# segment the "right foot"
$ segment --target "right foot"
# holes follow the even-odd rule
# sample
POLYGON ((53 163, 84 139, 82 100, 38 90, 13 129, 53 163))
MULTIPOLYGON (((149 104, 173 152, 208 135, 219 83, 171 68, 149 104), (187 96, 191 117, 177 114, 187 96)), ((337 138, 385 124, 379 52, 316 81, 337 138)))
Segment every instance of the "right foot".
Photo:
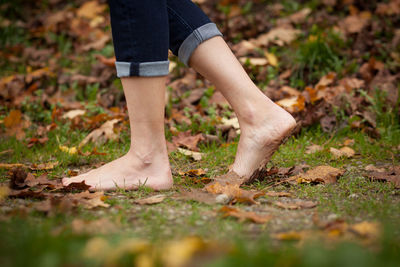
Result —
POLYGON ((285 110, 268 99, 257 104, 254 104, 250 115, 245 121, 241 123, 241 135, 234 163, 231 170, 244 179, 244 182, 248 182, 257 170, 265 166, 284 139, 292 132, 296 125, 295 119, 285 110))
POLYGON ((114 190, 119 188, 126 189, 136 189, 140 186, 150 187, 155 190, 164 190, 169 189, 173 186, 173 181, 168 159, 166 152, 155 155, 147 154, 149 155, 141 156, 137 153, 129 152, 122 157, 91 171, 72 178, 65 178, 62 180, 64 187, 72 183, 78 183, 83 181, 92 188, 89 190, 114 190))

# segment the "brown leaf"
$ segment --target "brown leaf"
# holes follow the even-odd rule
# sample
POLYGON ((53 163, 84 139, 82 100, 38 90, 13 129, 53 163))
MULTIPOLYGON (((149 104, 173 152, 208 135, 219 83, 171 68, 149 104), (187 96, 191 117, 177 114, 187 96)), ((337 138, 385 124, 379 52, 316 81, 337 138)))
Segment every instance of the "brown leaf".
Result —
POLYGON ((26 187, 25 181, 29 175, 30 180, 33 175, 29 173, 26 172, 23 168, 19 167, 12 169, 10 175, 10 188, 15 189, 22 189, 26 187))
POLYGON ((254 212, 250 212, 242 211, 238 209, 228 206, 224 206, 218 211, 222 214, 224 218, 227 217, 233 217, 238 218, 240 222, 241 221, 249 220, 255 223, 260 224, 264 224, 271 220, 273 216, 269 215, 261 215, 254 212))
POLYGON ((52 162, 37 164, 33 163, 29 168, 29 169, 37 171, 46 170, 50 170, 55 168, 59 163, 57 160, 56 162, 52 162))
POLYGON ((288 192, 279 192, 273 191, 269 191, 265 193, 266 196, 275 197, 292 197, 292 194, 288 192))
POLYGON ((82 6, 77 9, 76 13, 78 17, 83 17, 88 19, 92 19, 99 15, 100 14, 106 9, 106 5, 102 4, 99 4, 99 2, 95 0, 93 0, 91 1, 85 2, 82 6))
POLYGON ((369 23, 371 15, 371 13, 367 11, 356 15, 352 15, 347 17, 339 22, 339 27, 345 32, 349 33, 349 34, 361 32, 369 23))
POLYGON ((178 147, 177 149, 178 151, 179 152, 187 156, 188 156, 192 157, 195 161, 199 161, 203 158, 201 157, 205 154, 198 152, 192 151, 178 147))
POLYGON ((245 190, 240 188, 240 186, 243 182, 243 180, 233 172, 228 172, 228 173, 215 179, 213 183, 208 184, 204 189, 206 191, 213 194, 224 194, 231 198, 233 202, 236 202, 250 204, 258 204, 255 199, 265 194, 264 192, 260 191, 251 191, 245 190))
POLYGON ((67 186, 62 187, 63 191, 67 191, 80 190, 85 191, 89 189, 91 187, 88 185, 86 185, 85 181, 81 181, 83 182, 79 182, 71 183, 67 186))
POLYGON ((311 144, 313 145, 308 146, 306 149, 305 153, 307 154, 311 154, 322 151, 323 149, 324 148, 320 146, 315 144, 311 144))
POLYGON ((331 154, 336 158, 345 157, 349 158, 354 156, 355 155, 355 151, 351 148, 346 146, 339 149, 338 149, 331 147, 330 150, 331 154))
POLYGON ((400 166, 395 166, 390 169, 390 170, 382 172, 378 171, 373 171, 366 174, 367 177, 373 180, 390 182, 390 183, 394 184, 395 188, 400 188, 400 166))
POLYGON ((312 10, 309 8, 305 8, 293 14, 288 17, 290 21, 297 24, 298 23, 302 23, 306 20, 307 16, 311 13, 312 10))
POLYGON ((10 190, 10 192, 8 196, 11 198, 18 198, 27 199, 25 198, 34 199, 43 199, 47 198, 49 194, 47 194, 41 191, 35 191, 31 190, 28 188, 21 190, 10 190))
POLYGON ((191 188, 190 191, 184 191, 176 198, 186 200, 191 200, 207 204, 214 204, 217 202, 216 199, 216 195, 214 194, 208 193, 203 191, 199 189, 191 188))
POLYGON ((279 27, 271 29, 268 33, 267 33, 259 35, 256 40, 257 44, 267 46, 271 43, 274 43, 280 46, 291 43, 293 41, 294 41, 301 32, 301 31, 296 29, 290 28, 279 27))
POLYGON ((98 54, 97 53, 96 58, 105 65, 111 67, 115 67, 116 58, 115 57, 107 58, 100 54, 98 54))
POLYGON ((290 231, 288 232, 284 232, 278 233, 273 235, 273 238, 278 240, 285 241, 296 241, 301 240, 305 238, 305 232, 290 231))
POLYGON ((79 145, 80 148, 89 142, 102 143, 103 143, 109 140, 116 140, 118 137, 118 133, 117 135, 114 131, 114 125, 121 120, 117 119, 113 119, 106 122, 100 126, 100 128, 94 130, 87 136, 83 139, 79 145))
POLYGON ((167 196, 163 194, 158 194, 160 195, 155 195, 150 197, 141 199, 137 199, 134 201, 136 204, 143 205, 149 205, 161 203, 167 196))
POLYGON ((274 203, 274 205, 280 208, 293 210, 300 209, 310 209, 316 207, 318 203, 317 202, 309 201, 304 201, 286 202, 282 202, 278 201, 274 203))
POLYGON ((20 163, 10 163, 12 164, 4 163, 0 163, 0 168, 7 169, 11 169, 20 167, 22 168, 26 168, 26 166, 24 164, 20 163))
POLYGON ((324 166, 318 166, 310 170, 309 170, 305 173, 299 174, 291 178, 298 180, 297 181, 297 183, 310 183, 312 182, 328 184, 332 184, 337 182, 337 178, 344 174, 344 170, 335 168, 330 166, 326 166, 322 165, 324 166))
POLYGON ((198 152, 199 150, 197 146, 197 145, 199 141, 204 140, 204 138, 202 134, 200 133, 193 136, 192 137, 191 132, 189 129, 188 131, 182 132, 179 133, 178 136, 174 136, 172 137, 172 141, 175 145, 180 146, 182 146, 190 150, 198 152))

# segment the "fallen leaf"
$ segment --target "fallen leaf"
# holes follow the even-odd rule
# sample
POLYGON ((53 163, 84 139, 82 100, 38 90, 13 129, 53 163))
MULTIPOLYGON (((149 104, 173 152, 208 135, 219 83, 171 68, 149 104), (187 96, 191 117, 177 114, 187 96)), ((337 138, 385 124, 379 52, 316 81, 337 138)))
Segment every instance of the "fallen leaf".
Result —
POLYGON ((180 148, 178 146, 177 151, 187 156, 188 156, 192 157, 195 161, 199 161, 203 158, 201 157, 205 154, 199 152, 191 151, 186 149, 180 148))
POLYGON ((78 190, 85 191, 89 189, 91 187, 84 182, 86 181, 81 181, 83 182, 77 182, 71 183, 67 186, 65 186, 63 187, 63 191, 69 191, 78 190))
POLYGON ((33 163, 29 168, 29 169, 37 171, 45 170, 49 170, 54 169, 57 165, 58 167, 59 162, 57 160, 56 162, 52 162, 37 164, 33 163))
POLYGON ((163 194, 158 194, 160 195, 155 195, 147 198, 139 199, 138 199, 134 201, 136 204, 143 205, 149 205, 161 203, 167 196, 163 194))
POLYGON ((310 209, 315 207, 319 204, 317 202, 309 201, 300 201, 286 202, 282 202, 278 201, 274 203, 274 205, 280 208, 292 210, 301 209, 310 209))
POLYGON ((246 220, 249 220, 255 223, 260 224, 264 224, 271 220, 273 216, 269 215, 261 215, 254 212, 250 212, 242 211, 233 207, 225 206, 218 211, 223 214, 221 215, 225 218, 226 217, 233 217, 237 218, 242 222, 246 220))
POLYGON ((204 189, 207 192, 214 194, 224 194, 231 198, 232 202, 236 202, 250 204, 260 204, 254 200, 266 193, 262 191, 251 191, 240 188, 240 186, 243 182, 243 180, 233 172, 228 172, 228 173, 215 179, 215 181, 207 185, 204 189))
POLYGON ((373 180, 390 182, 391 183, 396 187, 394 188, 400 188, 400 166, 395 166, 390 169, 390 170, 382 172, 378 171, 373 171, 366 174, 367 177, 373 180))
POLYGON ((197 146, 198 142, 204 140, 204 138, 202 134, 200 133, 193 136, 192 137, 191 132, 189 129, 188 131, 182 132, 179 133, 178 136, 173 136, 172 139, 173 144, 177 145, 178 146, 182 146, 192 151, 199 151, 199 149, 197 146))
POLYGON ((322 165, 309 170, 305 173, 299 174, 295 176, 291 177, 297 181, 297 183, 309 183, 314 182, 318 183, 331 184, 336 183, 338 177, 342 176, 344 174, 344 170, 336 168, 329 166, 322 165))
POLYGON ((207 204, 213 204, 217 203, 217 199, 216 201, 217 196, 214 194, 210 194, 212 193, 205 192, 199 189, 193 188, 191 188, 190 191, 184 191, 176 197, 179 199, 187 200, 191 200, 207 204))
POLYGON ((106 9, 106 5, 102 4, 99 4, 99 2, 95 0, 91 1, 89 1, 84 3, 81 7, 78 8, 76 12, 77 16, 86 18, 91 19, 93 19, 101 13, 106 9))
POLYGON ((4 186, 0 186, 0 203, 2 203, 4 199, 5 200, 7 198, 10 192, 10 189, 8 187, 4 186))
POLYGON ((26 168, 26 166, 24 164, 20 163, 10 163, 12 164, 6 163, 0 163, 0 170, 1 168, 5 169, 9 169, 18 168, 16 167, 26 168))
POLYGON ((297 24, 298 23, 302 23, 306 20, 307 16, 311 13, 312 10, 309 8, 305 8, 293 14, 288 17, 290 21, 297 24))
POLYGON ((296 241, 303 240, 305 237, 305 232, 290 231, 288 232, 283 232, 275 234, 272 235, 273 238, 278 240, 285 241, 296 241))
POLYGON ((78 153, 78 149, 75 147, 69 147, 61 145, 59 145, 59 149, 62 151, 71 155, 77 154, 78 153))
POLYGON ((331 147, 330 150, 331 154, 336 158, 345 157, 349 158, 354 156, 355 155, 355 151, 351 148, 346 146, 339 149, 338 149, 331 147))
POLYGON ((385 172, 385 169, 383 168, 379 168, 371 164, 369 166, 368 164, 365 168, 366 171, 370 171, 381 172, 385 172))
POLYGON ((240 134, 240 128, 238 120, 238 118, 236 117, 230 119, 226 119, 224 116, 221 120, 221 121, 224 125, 229 126, 236 130, 236 133, 239 134, 240 134))
POLYGON ((247 64, 247 61, 250 65, 255 66, 264 66, 268 64, 268 60, 267 58, 263 58, 247 57, 240 57, 239 60, 242 64, 247 64))
POLYGON ((265 57, 268 59, 268 62, 270 65, 275 67, 278 66, 278 59, 275 54, 267 52, 264 52, 265 57))
POLYGON ((86 112, 85 110, 79 109, 74 109, 76 110, 71 110, 66 113, 62 116, 62 118, 67 119, 74 119, 76 117, 84 115, 86 112))
POLYGON ((320 146, 315 144, 311 144, 313 145, 308 146, 306 149, 305 153, 307 154, 311 154, 322 151, 323 149, 324 148, 320 146))
POLYGON ((18 167, 13 169, 12 168, 10 175, 10 182, 9 184, 11 189, 22 189, 27 187, 25 180, 29 177, 30 179, 34 178, 32 174, 31 173, 27 173, 26 170, 20 167, 18 167))
POLYGON ((281 192, 269 191, 265 193, 266 196, 275 197, 292 197, 292 194, 288 192, 281 192))
POLYGON ((277 28, 271 29, 268 33, 262 34, 259 35, 256 40, 257 44, 267 46, 271 43, 274 43, 280 46, 291 43, 293 41, 294 41, 301 32, 301 31, 296 29, 290 28, 279 27, 277 28))
POLYGON ((355 144, 355 140, 353 139, 346 139, 343 141, 343 145, 346 146, 350 146, 355 144))
POLYGON ((93 130, 90 134, 83 139, 79 145, 80 148, 89 142, 102 143, 103 143, 109 140, 116 140, 118 137, 118 133, 117 135, 114 131, 114 125, 120 121, 119 119, 113 119, 108 121, 103 124, 97 129, 93 130))

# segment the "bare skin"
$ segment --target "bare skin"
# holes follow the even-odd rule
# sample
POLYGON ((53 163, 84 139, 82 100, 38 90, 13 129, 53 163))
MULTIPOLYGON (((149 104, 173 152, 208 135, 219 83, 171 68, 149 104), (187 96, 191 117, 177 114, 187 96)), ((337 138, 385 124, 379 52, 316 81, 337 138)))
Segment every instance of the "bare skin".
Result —
MULTIPOLYGON (((253 172, 268 161, 283 139, 297 125, 293 117, 263 94, 251 80, 225 42, 221 37, 214 37, 204 42, 196 48, 190 59, 190 66, 212 82, 231 104, 238 118, 241 129, 241 135, 235 160, 231 169, 245 180, 249 179, 253 172)), ((84 181, 95 190, 113 190, 117 188, 135 189, 142 184, 156 190, 170 189, 173 182, 167 154, 164 132, 164 109, 165 77, 132 77, 128 78, 121 78, 127 103, 131 129, 131 146, 129 152, 124 156, 90 172, 71 178, 63 178, 63 184, 67 185, 71 183, 84 181)))
POLYGON ((241 130, 241 135, 234 163, 231 170, 235 172, 245 180, 249 179, 255 170, 268 162, 273 153, 279 146, 281 142, 292 130, 296 126, 296 122, 290 114, 277 105, 261 92, 251 80, 222 37, 216 36, 204 42, 195 50, 190 59, 189 65, 212 82, 228 101, 234 110, 237 116, 241 130))
POLYGON ((166 76, 162 77, 137 77, 121 78, 127 103, 130 122, 131 136, 131 144, 130 149, 127 154, 122 157, 89 172, 72 178, 63 178, 63 184, 67 185, 73 182, 79 182, 83 181, 94 190, 112 190, 117 188, 130 189, 135 189, 142 185, 158 190, 168 189, 172 187, 173 182, 168 157, 164 132, 164 105, 166 76))

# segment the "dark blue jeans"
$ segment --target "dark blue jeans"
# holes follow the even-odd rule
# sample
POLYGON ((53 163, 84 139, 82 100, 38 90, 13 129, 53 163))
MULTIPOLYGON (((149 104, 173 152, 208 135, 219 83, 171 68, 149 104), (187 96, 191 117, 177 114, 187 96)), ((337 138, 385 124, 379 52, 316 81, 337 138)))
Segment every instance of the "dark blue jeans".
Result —
POLYGON ((160 76, 167 75, 169 69, 168 48, 187 66, 191 55, 198 45, 204 41, 215 36, 223 36, 217 28, 204 13, 204 12, 189 0, 108 0, 110 8, 111 22, 113 40, 116 59, 116 67, 118 77, 142 76, 160 76))

